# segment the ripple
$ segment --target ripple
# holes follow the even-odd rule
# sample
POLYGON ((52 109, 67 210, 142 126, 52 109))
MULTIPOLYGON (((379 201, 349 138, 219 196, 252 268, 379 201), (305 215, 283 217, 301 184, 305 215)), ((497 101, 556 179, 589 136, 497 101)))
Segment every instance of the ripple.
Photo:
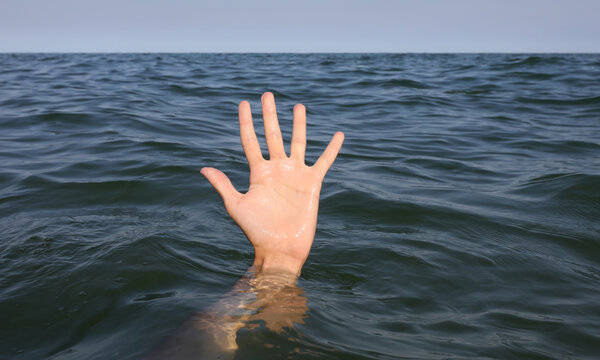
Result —
POLYGON ((588 97, 572 99, 554 98, 555 99, 547 98, 542 98, 520 97, 515 100, 523 103, 530 104, 564 105, 562 106, 573 105, 600 105, 600 96, 594 96, 592 97, 588 97))

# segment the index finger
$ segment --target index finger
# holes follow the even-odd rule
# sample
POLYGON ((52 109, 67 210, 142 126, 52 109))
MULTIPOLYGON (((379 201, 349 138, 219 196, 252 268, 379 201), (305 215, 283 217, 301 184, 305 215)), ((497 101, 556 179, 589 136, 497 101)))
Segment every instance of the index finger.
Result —
POLYGON ((242 146, 243 148, 250 167, 251 167, 258 162, 263 159, 261 149, 254 129, 250 105, 247 101, 242 101, 239 106, 239 115, 240 135, 242 146))

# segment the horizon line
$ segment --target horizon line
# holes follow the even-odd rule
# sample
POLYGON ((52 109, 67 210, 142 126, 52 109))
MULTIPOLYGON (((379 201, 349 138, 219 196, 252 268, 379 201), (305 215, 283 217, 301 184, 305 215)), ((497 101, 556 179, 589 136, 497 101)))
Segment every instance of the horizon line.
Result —
POLYGON ((0 54, 591 54, 600 54, 600 51, 438 51, 347 51, 0 51, 0 54))

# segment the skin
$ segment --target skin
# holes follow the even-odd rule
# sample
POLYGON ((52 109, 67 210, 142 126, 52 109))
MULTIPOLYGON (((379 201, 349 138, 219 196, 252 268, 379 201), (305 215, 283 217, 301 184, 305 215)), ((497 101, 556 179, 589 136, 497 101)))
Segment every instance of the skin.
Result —
POLYGON ((231 291, 222 297, 220 301, 206 309, 195 314, 183 324, 177 332, 145 358, 149 360, 166 360, 213 359, 228 360, 233 359, 238 349, 237 338, 238 330, 245 327, 249 329, 259 328, 261 323, 269 330, 276 333, 284 333, 286 328, 293 328, 294 324, 303 324, 308 310, 307 301, 301 288, 295 285, 295 275, 288 273, 256 272, 251 268, 249 272, 241 278, 231 291))
POLYGON ((204 311, 199 312, 183 324, 177 333, 153 352, 147 359, 184 359, 197 358, 232 359, 238 347, 236 340, 237 331, 243 327, 254 327, 261 320, 270 331, 280 332, 296 323, 303 323, 307 309, 307 300, 295 282, 309 254, 315 236, 320 191, 324 176, 334 161, 342 145, 344 135, 340 132, 336 133, 314 166, 305 165, 306 131, 306 109, 301 103, 294 107, 293 130, 290 156, 286 155, 279 126, 273 94, 267 91, 261 98, 266 138, 269 152, 269 160, 264 159, 254 130, 250 106, 246 100, 239 104, 240 133, 242 145, 250 167, 250 187, 244 195, 238 192, 224 173, 214 168, 206 167, 200 171, 221 195, 228 213, 241 228, 255 249, 255 260, 248 272, 220 301, 204 311))
POLYGON ((306 108, 299 103, 293 109, 293 131, 290 156, 285 153, 273 93, 265 92, 261 98, 265 135, 269 153, 269 160, 263 158, 254 128, 250 106, 247 101, 242 101, 239 106, 239 120, 241 141, 250 169, 250 187, 245 194, 238 192, 224 173, 214 168, 206 167, 200 171, 221 195, 228 213, 242 230, 255 249, 254 269, 258 272, 268 271, 284 272, 299 275, 302 267, 308 256, 313 242, 316 229, 320 191, 324 177, 340 151, 345 135, 340 131, 334 135, 324 152, 313 166, 306 166, 305 161, 306 135, 306 108))

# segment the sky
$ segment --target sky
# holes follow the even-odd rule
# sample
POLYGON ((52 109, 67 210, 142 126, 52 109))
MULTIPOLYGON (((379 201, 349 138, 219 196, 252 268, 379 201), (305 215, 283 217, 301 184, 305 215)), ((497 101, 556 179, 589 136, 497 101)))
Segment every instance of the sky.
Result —
POLYGON ((600 52, 600 0, 323 0, 227 0, 215 1, 193 0, 0 0, 0 52, 496 52, 600 52))

